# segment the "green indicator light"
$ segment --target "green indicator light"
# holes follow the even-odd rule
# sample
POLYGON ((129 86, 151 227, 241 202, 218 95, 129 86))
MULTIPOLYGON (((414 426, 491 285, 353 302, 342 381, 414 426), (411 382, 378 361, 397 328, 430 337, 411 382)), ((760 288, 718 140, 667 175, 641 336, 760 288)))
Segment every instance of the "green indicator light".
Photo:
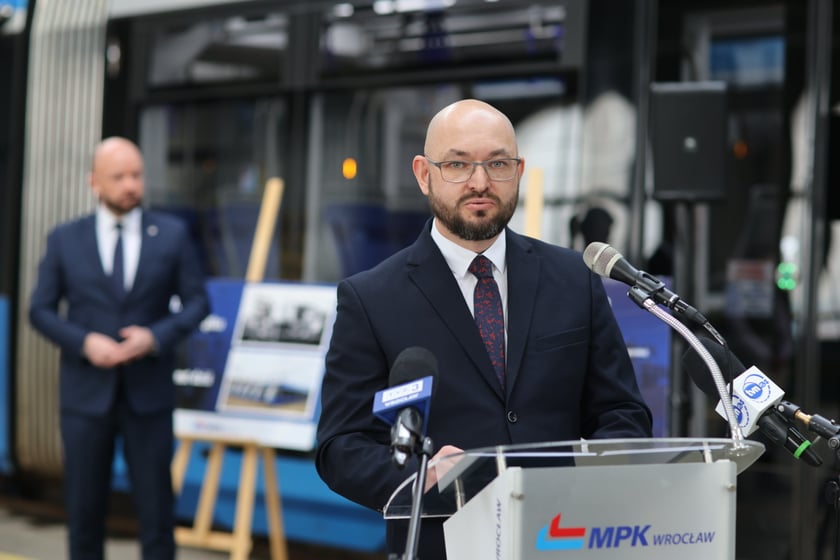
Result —
POLYGON ((791 291, 795 289, 797 285, 798 273, 798 268, 795 263, 787 262, 782 262, 777 266, 776 273, 776 282, 778 288, 784 291, 791 291))

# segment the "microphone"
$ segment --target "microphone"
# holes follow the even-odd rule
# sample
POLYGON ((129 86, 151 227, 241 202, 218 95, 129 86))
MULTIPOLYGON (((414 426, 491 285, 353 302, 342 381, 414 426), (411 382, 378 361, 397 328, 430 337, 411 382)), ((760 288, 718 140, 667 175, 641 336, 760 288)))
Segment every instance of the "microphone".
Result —
POLYGON ((662 281, 646 272, 636 269, 614 248, 606 243, 598 242, 592 242, 585 249, 583 253, 583 259, 588 268, 600 276, 614 279, 634 287, 639 287, 656 302, 666 306, 701 325, 706 325, 710 322, 696 309, 685 302, 676 294, 668 289, 662 281))
POLYGON ((434 355, 427 349, 420 347, 409 347, 400 352, 393 364, 389 376, 389 388, 377 392, 374 398, 373 411, 374 415, 392 426, 391 433, 391 443, 392 459, 399 469, 403 468, 410 457, 422 442, 427 426, 434 382, 438 374, 438 363, 434 355))
MULTIPOLYGON (((786 448, 797 459, 801 459, 810 466, 820 466, 823 462, 811 447, 812 443, 776 408, 784 396, 784 391, 758 369, 755 365, 747 369, 734 354, 725 347, 707 338, 699 338, 703 345, 723 371, 725 379, 730 380, 729 386, 732 392, 732 403, 737 419, 738 424, 747 436, 758 430, 771 441, 786 448)), ((696 385, 705 393, 715 399, 719 399, 718 392, 706 365, 695 350, 689 347, 683 355, 683 366, 696 385)), ((726 418, 722 403, 718 402, 716 411, 721 417, 726 418)))

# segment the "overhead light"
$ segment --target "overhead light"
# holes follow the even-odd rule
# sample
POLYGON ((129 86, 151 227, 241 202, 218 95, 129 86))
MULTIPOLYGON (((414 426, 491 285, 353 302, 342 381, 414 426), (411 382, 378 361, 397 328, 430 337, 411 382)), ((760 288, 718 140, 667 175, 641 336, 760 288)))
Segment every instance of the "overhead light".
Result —
POLYGON ((397 12, 430 11, 439 10, 455 6, 456 0, 395 0, 396 8, 397 12))
POLYGON ((372 7, 374 12, 379 15, 387 15, 391 14, 395 11, 394 2, 391 0, 375 0, 372 7))
POLYGON ((372 5, 374 12, 380 15, 385 15, 397 12, 401 13, 410 12, 420 12, 437 11, 449 8, 455 5, 457 0, 376 0, 372 5))
POLYGON ((347 18, 351 17, 354 13, 354 7, 351 3, 343 2, 344 3, 339 3, 334 6, 332 11, 334 16, 340 18, 347 18))

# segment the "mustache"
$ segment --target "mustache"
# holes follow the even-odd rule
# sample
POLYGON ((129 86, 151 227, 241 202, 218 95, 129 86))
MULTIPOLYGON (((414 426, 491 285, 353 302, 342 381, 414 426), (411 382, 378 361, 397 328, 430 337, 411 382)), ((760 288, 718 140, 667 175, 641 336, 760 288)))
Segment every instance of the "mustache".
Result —
POLYGON ((492 200, 497 203, 501 204, 500 198, 496 195, 488 192, 484 194, 469 194, 465 195, 458 200, 458 204, 462 204, 470 200, 475 199, 487 199, 492 200))

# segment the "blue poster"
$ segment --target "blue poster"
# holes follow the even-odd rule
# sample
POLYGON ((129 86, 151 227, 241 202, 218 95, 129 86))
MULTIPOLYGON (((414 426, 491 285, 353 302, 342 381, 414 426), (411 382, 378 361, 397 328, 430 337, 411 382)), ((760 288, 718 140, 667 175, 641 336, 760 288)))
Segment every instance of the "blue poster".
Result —
MULTIPOLYGON (((314 446, 320 386, 323 375, 324 359, 331 332, 336 302, 335 286, 294 283, 249 283, 239 280, 214 279, 207 282, 212 311, 185 346, 180 368, 173 373, 179 396, 174 425, 178 433, 255 437, 265 446, 309 452, 314 446)), ((654 414, 654 437, 668 436, 671 328, 628 298, 626 284, 606 279, 604 284, 631 357, 641 391, 654 414)))
POLYGON ((626 284, 610 279, 604 279, 604 285, 611 303, 613 311, 625 340, 634 368, 640 389, 653 415, 653 437, 668 437, 671 352, 671 327, 649 312, 639 307, 627 294, 629 288, 626 284))

